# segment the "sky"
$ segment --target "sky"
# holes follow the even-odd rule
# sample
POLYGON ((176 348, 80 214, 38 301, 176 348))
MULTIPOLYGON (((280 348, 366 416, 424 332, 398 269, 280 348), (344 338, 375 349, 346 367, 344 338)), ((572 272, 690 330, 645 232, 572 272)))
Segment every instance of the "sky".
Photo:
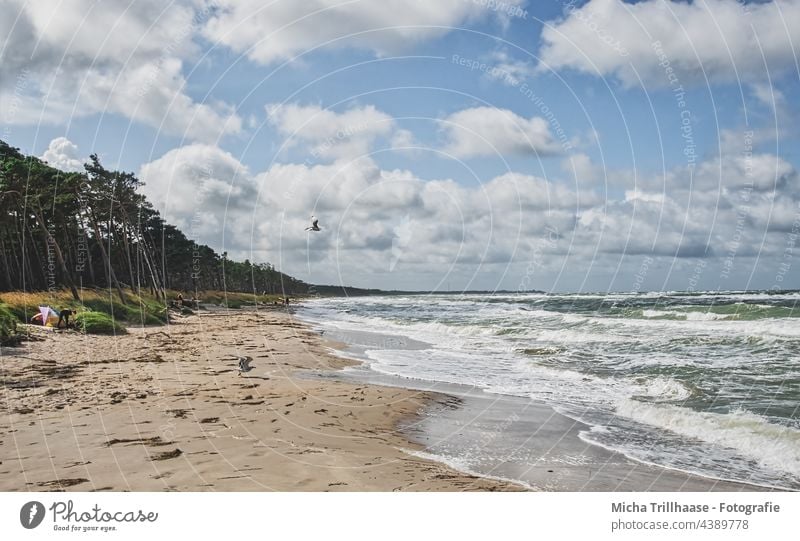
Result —
POLYGON ((96 152, 106 167, 132 171, 145 183, 142 190, 164 217, 194 239, 238 259, 267 263, 310 283, 412 290, 473 290, 616 291, 782 289, 800 288, 800 178, 799 174, 800 0, 743 1, 371 0, 172 0, 0 0, 0 139, 65 171, 79 170, 89 154, 96 152), (312 214, 318 217, 322 232, 305 232, 312 214))

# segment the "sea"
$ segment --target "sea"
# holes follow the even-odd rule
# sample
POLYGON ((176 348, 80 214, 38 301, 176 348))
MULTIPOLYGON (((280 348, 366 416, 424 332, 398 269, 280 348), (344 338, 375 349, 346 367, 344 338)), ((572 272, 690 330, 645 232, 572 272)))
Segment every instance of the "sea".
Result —
POLYGON ((532 398, 587 426, 579 435, 584 442, 624 454, 630 459, 712 478, 794 490, 800 487, 800 292, 731 291, 599 294, 424 294, 314 299, 299 309, 299 315, 321 330, 371 332, 382 338, 358 350, 366 368, 376 373, 430 383, 466 385, 488 394, 532 398))

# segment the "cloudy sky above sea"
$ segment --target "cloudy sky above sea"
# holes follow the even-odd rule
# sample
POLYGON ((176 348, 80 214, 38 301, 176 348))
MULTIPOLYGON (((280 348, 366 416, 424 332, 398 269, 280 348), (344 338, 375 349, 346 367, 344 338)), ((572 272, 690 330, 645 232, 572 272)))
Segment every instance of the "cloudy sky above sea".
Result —
POLYGON ((399 289, 536 289, 560 291, 800 289, 800 99, 800 0, 745 2, 730 0, 669 1, 381 0, 175 0, 0 0, 0 138, 65 170, 77 170, 91 152, 107 166, 135 172, 146 183, 142 190, 165 217, 194 239, 239 259, 267 262, 307 282, 399 289), (318 216, 322 232, 305 233, 311 214, 318 216))

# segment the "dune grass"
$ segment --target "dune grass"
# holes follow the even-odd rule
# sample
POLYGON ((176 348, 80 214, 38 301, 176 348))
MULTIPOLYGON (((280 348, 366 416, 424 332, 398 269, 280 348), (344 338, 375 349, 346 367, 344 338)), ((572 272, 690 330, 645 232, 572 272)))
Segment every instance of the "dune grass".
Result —
MULTIPOLYGON (((84 289, 81 293, 82 302, 75 301, 67 290, 32 292, 17 291, 0 293, 0 303, 5 303, 14 315, 21 321, 27 322, 39 312, 39 306, 47 305, 56 309, 69 308, 80 312, 86 309, 113 315, 114 319, 130 324, 151 325, 167 322, 167 308, 163 302, 144 292, 140 297, 130 290, 125 291, 126 305, 121 304, 116 294, 104 290, 84 289)), ((276 301, 282 301, 283 297, 277 294, 259 295, 252 293, 217 291, 203 291, 196 294, 200 302, 234 308, 238 308, 260 304, 272 304, 276 301)), ((182 293, 186 306, 194 294, 175 290, 169 290, 165 293, 170 301, 174 301, 182 293)))
POLYGON ((116 321, 109 315, 104 313, 98 312, 85 311, 78 314, 75 318, 75 327, 86 334, 123 334, 127 333, 127 329, 122 325, 116 321))
POLYGON ((0 304, 0 345, 14 345, 19 342, 20 337, 17 333, 17 325, 18 319, 11 311, 8 306, 4 304, 0 304))
POLYGON ((57 310, 68 308, 80 313, 87 310, 107 314, 115 320, 138 325, 154 325, 166 323, 167 319, 167 310, 164 304, 153 298, 142 295, 138 296, 131 292, 125 293, 126 305, 122 304, 117 296, 106 291, 90 290, 86 289, 81 292, 82 302, 75 301, 67 290, 59 291, 25 292, 16 291, 0 294, 0 302, 5 303, 9 309, 20 321, 29 322, 32 317, 39 312, 39 306, 50 306, 57 310))
MULTIPOLYGON (((3 341, 11 340, 15 333, 16 324, 20 322, 30 322, 32 317, 39 313, 39 306, 49 306, 57 310, 72 309, 77 313, 75 319, 76 327, 88 333, 126 333, 125 326, 160 325, 168 322, 168 308, 161 300, 145 293, 138 295, 129 290, 124 292, 126 304, 122 304, 115 292, 91 289, 85 289, 80 292, 82 301, 75 301, 68 290, 27 292, 16 291, 0 293, 0 335, 3 341)), ((262 304, 272 304, 276 301, 282 302, 283 297, 279 295, 257 295, 253 293, 214 291, 205 291, 197 293, 197 299, 202 303, 214 304, 233 309, 262 304)), ((181 310, 182 315, 190 315, 194 312, 188 302, 193 297, 193 293, 170 290, 166 294, 170 302, 174 301, 179 293, 183 294, 185 304, 181 310)))

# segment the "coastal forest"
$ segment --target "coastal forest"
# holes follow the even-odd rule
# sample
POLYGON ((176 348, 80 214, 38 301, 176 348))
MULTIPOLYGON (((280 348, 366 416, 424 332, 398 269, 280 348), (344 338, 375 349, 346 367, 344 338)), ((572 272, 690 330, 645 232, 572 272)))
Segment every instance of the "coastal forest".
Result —
POLYGON ((82 172, 63 172, 32 156, 27 156, 0 139, 0 291, 68 291, 75 302, 80 302, 82 289, 103 289, 112 292, 122 304, 126 304, 126 291, 139 296, 145 295, 167 302, 170 290, 195 295, 208 291, 227 291, 260 294, 289 295, 308 293, 308 284, 276 270, 271 264, 234 261, 205 245, 198 244, 173 225, 167 223, 139 190, 142 184, 133 173, 106 169, 96 155, 92 155, 82 172))

